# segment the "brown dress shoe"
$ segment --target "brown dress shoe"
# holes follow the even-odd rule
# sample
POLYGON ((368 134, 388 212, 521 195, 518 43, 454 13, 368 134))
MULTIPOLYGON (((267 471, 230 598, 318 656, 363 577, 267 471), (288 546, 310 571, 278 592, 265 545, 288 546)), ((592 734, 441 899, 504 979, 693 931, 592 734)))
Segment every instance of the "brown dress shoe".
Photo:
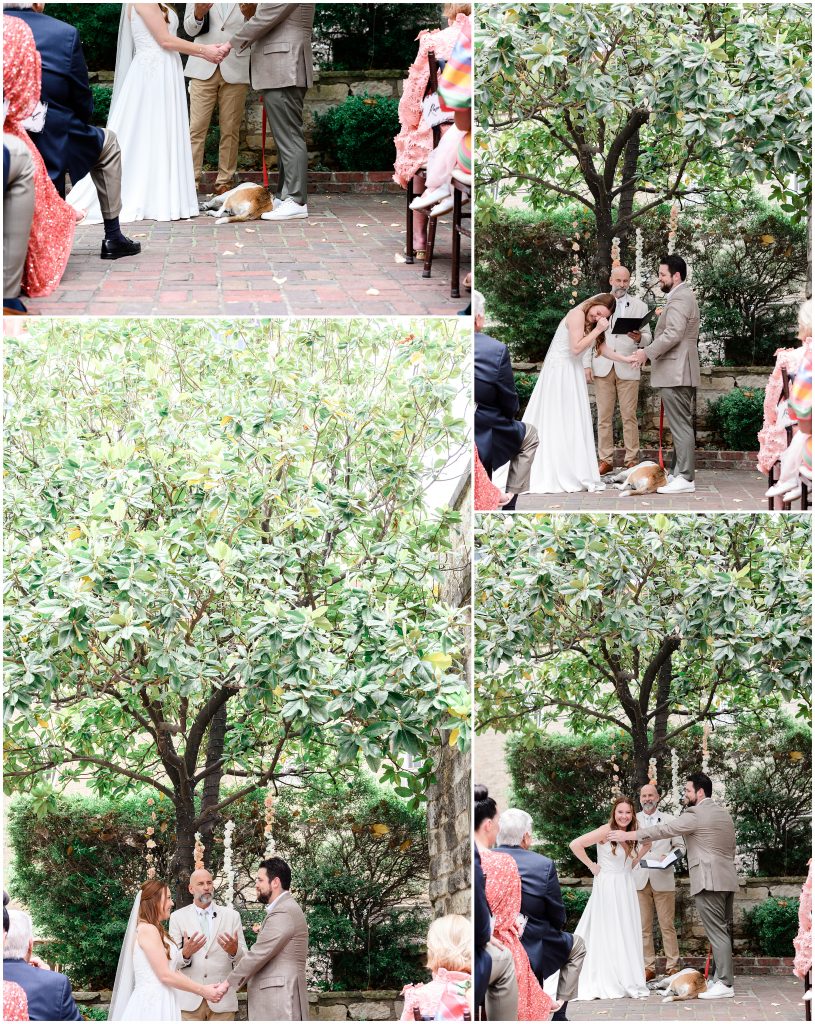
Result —
POLYGON ((599 464, 599 474, 602 476, 612 472, 613 468, 613 463, 605 460, 602 460, 599 464))
POLYGON ((650 968, 646 968, 645 972, 645 976, 646 982, 653 981, 656 976, 655 970, 650 968))
POLYGON ((678 966, 676 966, 666 971, 667 976, 672 976, 679 973, 682 968, 678 966))
POLYGON ((623 466, 627 469, 631 469, 640 464, 638 460, 634 460, 632 461, 626 461, 623 466))
POLYGON ((235 186, 234 184, 226 183, 222 183, 215 186, 213 190, 213 195, 221 195, 232 190, 235 186))

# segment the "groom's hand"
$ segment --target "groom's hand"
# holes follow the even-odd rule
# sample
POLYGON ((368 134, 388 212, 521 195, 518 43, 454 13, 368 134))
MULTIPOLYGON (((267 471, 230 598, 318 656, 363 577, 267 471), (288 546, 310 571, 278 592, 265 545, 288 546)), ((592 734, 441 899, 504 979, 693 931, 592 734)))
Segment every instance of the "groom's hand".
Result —
POLYGON ((185 960, 188 960, 206 944, 206 937, 201 933, 194 933, 190 936, 183 932, 183 936, 182 955, 185 960))
POLYGON ((231 957, 233 957, 237 954, 238 946, 238 934, 237 931, 232 934, 227 933, 219 935, 217 940, 222 949, 231 957))
POLYGON ((617 829, 612 829, 609 833, 607 838, 609 842, 623 843, 631 841, 636 835, 636 833, 617 829))
POLYGON ((640 349, 633 353, 631 358, 633 363, 641 367, 644 365, 648 357, 643 349, 640 349))

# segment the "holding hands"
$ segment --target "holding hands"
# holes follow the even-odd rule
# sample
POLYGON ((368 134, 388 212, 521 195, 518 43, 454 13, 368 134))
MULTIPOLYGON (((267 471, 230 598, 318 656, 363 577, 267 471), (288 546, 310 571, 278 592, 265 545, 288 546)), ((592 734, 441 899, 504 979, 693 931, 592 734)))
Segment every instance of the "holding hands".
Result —
POLYGON ((206 985, 202 986, 202 997, 210 1002, 216 1003, 220 1001, 229 987, 225 981, 217 985, 206 985))
POLYGON ((200 51, 197 55, 216 65, 221 63, 229 53, 232 48, 230 42, 219 44, 201 44, 200 51))

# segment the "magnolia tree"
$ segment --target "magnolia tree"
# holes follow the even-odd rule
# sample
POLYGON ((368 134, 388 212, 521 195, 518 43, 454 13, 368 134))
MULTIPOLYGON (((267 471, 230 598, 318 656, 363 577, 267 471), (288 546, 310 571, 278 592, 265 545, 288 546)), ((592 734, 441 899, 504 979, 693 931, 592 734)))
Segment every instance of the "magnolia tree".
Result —
POLYGON ((614 726, 630 737, 638 783, 647 782, 650 758, 656 758, 659 778, 666 778, 664 762, 677 738, 697 723, 738 720, 743 715, 771 716, 789 702, 808 716, 811 710, 811 537, 809 517, 659 515, 651 516, 538 516, 494 521, 476 533, 478 566, 475 631, 478 727, 523 733, 559 720, 575 733, 588 734, 614 726))
POLYGON ((178 841, 170 870, 178 898, 184 900, 197 831, 209 851, 214 829, 246 793, 352 767, 361 759, 416 805, 432 775, 432 756, 440 741, 466 747, 469 712, 464 657, 465 613, 440 599, 443 568, 453 544, 458 512, 431 506, 426 493, 467 435, 453 408, 467 351, 466 333, 442 321, 411 323, 366 321, 191 324, 182 320, 35 324, 27 336, 6 343, 6 787, 34 792, 45 806, 53 787, 83 777, 97 793, 115 795, 144 784, 173 804, 178 841))
MULTIPOLYGON (((480 122, 479 182, 506 194, 525 190, 532 205, 540 208, 575 201, 591 210, 596 225, 597 249, 593 269, 599 287, 607 286, 613 238, 620 237, 623 253, 640 218, 661 203, 723 191, 731 195, 748 189, 755 181, 766 182, 785 212, 806 217, 811 195, 810 5, 804 4, 513 4, 486 2, 477 7, 477 100, 480 122)), ((490 188, 479 189, 482 216, 491 214, 490 188)))

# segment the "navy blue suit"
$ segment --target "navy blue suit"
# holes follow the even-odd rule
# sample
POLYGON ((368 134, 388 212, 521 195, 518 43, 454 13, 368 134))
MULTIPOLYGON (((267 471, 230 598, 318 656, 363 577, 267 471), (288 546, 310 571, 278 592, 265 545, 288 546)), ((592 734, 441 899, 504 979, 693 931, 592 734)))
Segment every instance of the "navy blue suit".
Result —
POLYGON ((533 972, 540 984, 566 964, 572 951, 573 935, 563 930, 566 920, 566 913, 555 866, 550 858, 520 847, 498 846, 495 851, 510 855, 516 862, 521 877, 522 891, 521 911, 528 919, 521 938, 521 942, 528 956, 533 972))
POLYGON ((78 1021, 82 1019, 73 997, 69 980, 65 975, 55 972, 34 967, 20 959, 3 959, 3 980, 16 982, 25 992, 27 996, 29 1019, 33 1021, 78 1021))
POLYGON ((77 29, 48 15, 28 10, 5 9, 4 14, 21 18, 32 30, 36 47, 42 58, 42 101, 48 105, 45 126, 42 132, 31 133, 31 138, 41 154, 51 179, 60 194, 65 195, 65 172, 70 175, 72 183, 76 183, 88 173, 99 158, 104 142, 104 130, 89 123, 93 113, 93 99, 88 77, 88 72, 77 29))
POLYGON ((520 450, 526 434, 526 425, 515 419, 520 407, 508 350, 504 344, 491 337, 477 332, 474 339, 474 387, 476 407, 474 419, 475 441, 480 461, 489 475, 513 458, 520 450))
POLYGON ((486 947, 491 938, 490 913, 485 891, 485 877, 482 870, 479 851, 475 847, 474 858, 474 896, 475 906, 474 917, 475 921, 474 934, 475 955, 474 970, 474 1002, 476 1008, 484 1005, 492 969, 492 959, 486 947))

